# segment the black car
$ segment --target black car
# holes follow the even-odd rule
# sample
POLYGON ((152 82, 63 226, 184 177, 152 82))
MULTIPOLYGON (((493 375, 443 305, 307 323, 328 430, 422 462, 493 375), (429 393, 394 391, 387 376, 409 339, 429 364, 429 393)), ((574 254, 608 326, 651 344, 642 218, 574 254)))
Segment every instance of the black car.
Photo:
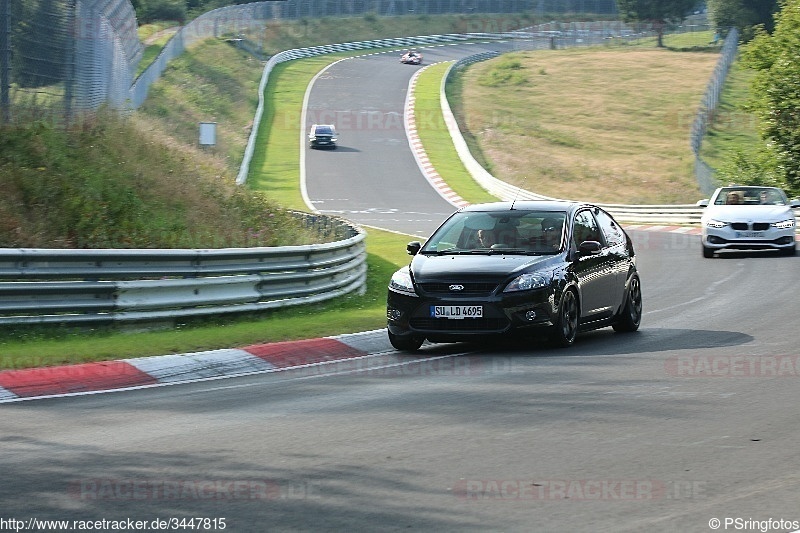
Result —
POLYGON ((334 125, 330 124, 313 124, 310 129, 309 136, 309 146, 312 148, 322 148, 322 147, 334 149, 336 148, 337 137, 334 125))
POLYGON ((388 333, 391 344, 398 350, 416 351, 426 339, 432 342, 483 340, 497 335, 526 334, 547 336, 558 346, 571 346, 578 332, 610 326, 620 333, 639 329, 642 312, 642 295, 632 242, 621 226, 603 209, 589 204, 560 201, 517 201, 473 205, 458 210, 437 229, 424 245, 416 241, 408 244, 407 251, 413 258, 410 264, 395 273, 389 283, 387 303, 388 333))

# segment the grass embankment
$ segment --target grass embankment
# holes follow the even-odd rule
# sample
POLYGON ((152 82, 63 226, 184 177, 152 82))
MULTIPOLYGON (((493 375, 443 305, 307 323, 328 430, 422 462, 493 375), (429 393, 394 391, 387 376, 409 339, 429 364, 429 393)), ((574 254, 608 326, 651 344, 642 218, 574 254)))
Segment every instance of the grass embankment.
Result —
POLYGON ((0 182, 4 193, 0 198, 0 247, 28 248, 211 248, 304 244, 317 242, 318 237, 307 231, 274 201, 236 186, 233 179, 225 177, 226 169, 218 160, 164 144, 159 136, 145 130, 137 117, 124 118, 104 113, 94 119, 68 131, 50 128, 40 124, 6 129, 0 137, 0 182))
POLYGON ((480 145, 491 172, 499 179, 548 196, 612 203, 651 204, 695 202, 700 194, 692 172, 693 156, 688 143, 690 127, 701 98, 718 58, 717 54, 676 51, 635 47, 608 49, 598 48, 512 53, 477 65, 465 74, 461 119, 480 145))

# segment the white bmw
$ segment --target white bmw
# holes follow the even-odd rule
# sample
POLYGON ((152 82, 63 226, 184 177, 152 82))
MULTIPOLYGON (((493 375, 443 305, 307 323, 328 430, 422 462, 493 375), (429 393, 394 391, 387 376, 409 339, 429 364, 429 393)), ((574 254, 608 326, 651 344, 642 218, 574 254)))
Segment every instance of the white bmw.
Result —
POLYGON ((728 249, 775 249, 786 255, 794 255, 796 251, 796 223, 794 209, 800 207, 800 201, 796 200, 789 201, 784 191, 780 188, 755 186, 729 186, 717 189, 710 199, 699 200, 696 205, 705 207, 701 220, 703 257, 710 258, 719 250, 728 249))

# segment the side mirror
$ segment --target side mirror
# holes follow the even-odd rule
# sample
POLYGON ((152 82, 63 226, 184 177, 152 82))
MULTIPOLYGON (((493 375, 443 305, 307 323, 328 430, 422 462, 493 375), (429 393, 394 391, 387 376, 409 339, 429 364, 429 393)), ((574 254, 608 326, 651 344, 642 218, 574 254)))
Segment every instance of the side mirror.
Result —
POLYGON ((710 199, 702 199, 702 200, 697 201, 695 205, 699 207, 707 207, 709 204, 710 199))
POLYGON ((413 241, 408 243, 406 248, 408 255, 409 255, 413 256, 417 254, 421 248, 422 244, 418 241, 413 241))
POLYGON ((586 255, 591 255, 599 253, 602 248, 601 243, 597 241, 584 241, 579 244, 578 251, 581 256, 586 255))

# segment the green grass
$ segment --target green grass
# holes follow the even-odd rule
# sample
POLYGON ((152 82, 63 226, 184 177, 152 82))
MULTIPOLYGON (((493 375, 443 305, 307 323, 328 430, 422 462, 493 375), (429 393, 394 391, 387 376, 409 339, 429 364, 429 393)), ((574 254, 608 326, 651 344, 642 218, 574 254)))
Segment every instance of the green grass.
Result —
POLYGON ((288 208, 303 210, 308 209, 303 200, 300 189, 299 168, 302 102, 308 85, 318 72, 340 57, 348 57, 351 53, 325 55, 278 64, 271 72, 266 91, 265 106, 258 136, 259 149, 254 153, 247 181, 248 187, 264 192, 288 208))
POLYGON ((448 62, 429 66, 419 76, 415 90, 415 113, 419 136, 431 163, 442 178, 457 194, 470 203, 478 203, 498 200, 484 190, 472 177, 464 166, 456 151, 441 112, 440 89, 443 77, 452 63, 448 62))
POLYGON ((753 70, 742 67, 740 63, 734 62, 731 68, 720 99, 720 104, 701 146, 700 155, 712 168, 722 168, 729 163, 733 154, 740 152, 746 154, 753 152, 756 148, 764 144, 758 132, 758 121, 756 116, 743 108, 744 103, 748 100, 751 80, 755 74, 753 70))
POLYGON ((205 150, 205 155, 218 157, 229 170, 227 177, 235 177, 242 159, 249 135, 249 127, 258 103, 258 89, 264 65, 245 52, 222 40, 210 39, 192 47, 170 63, 160 79, 151 88, 145 102, 137 114, 153 122, 152 130, 162 132, 169 138, 164 141, 173 146, 197 148, 200 122, 216 122, 218 144, 205 150))
POLYGON ((702 31, 678 33, 665 35, 663 40, 664 46, 676 51, 718 51, 723 43, 721 39, 717 43, 713 43, 714 33, 712 30, 702 30, 702 31))

